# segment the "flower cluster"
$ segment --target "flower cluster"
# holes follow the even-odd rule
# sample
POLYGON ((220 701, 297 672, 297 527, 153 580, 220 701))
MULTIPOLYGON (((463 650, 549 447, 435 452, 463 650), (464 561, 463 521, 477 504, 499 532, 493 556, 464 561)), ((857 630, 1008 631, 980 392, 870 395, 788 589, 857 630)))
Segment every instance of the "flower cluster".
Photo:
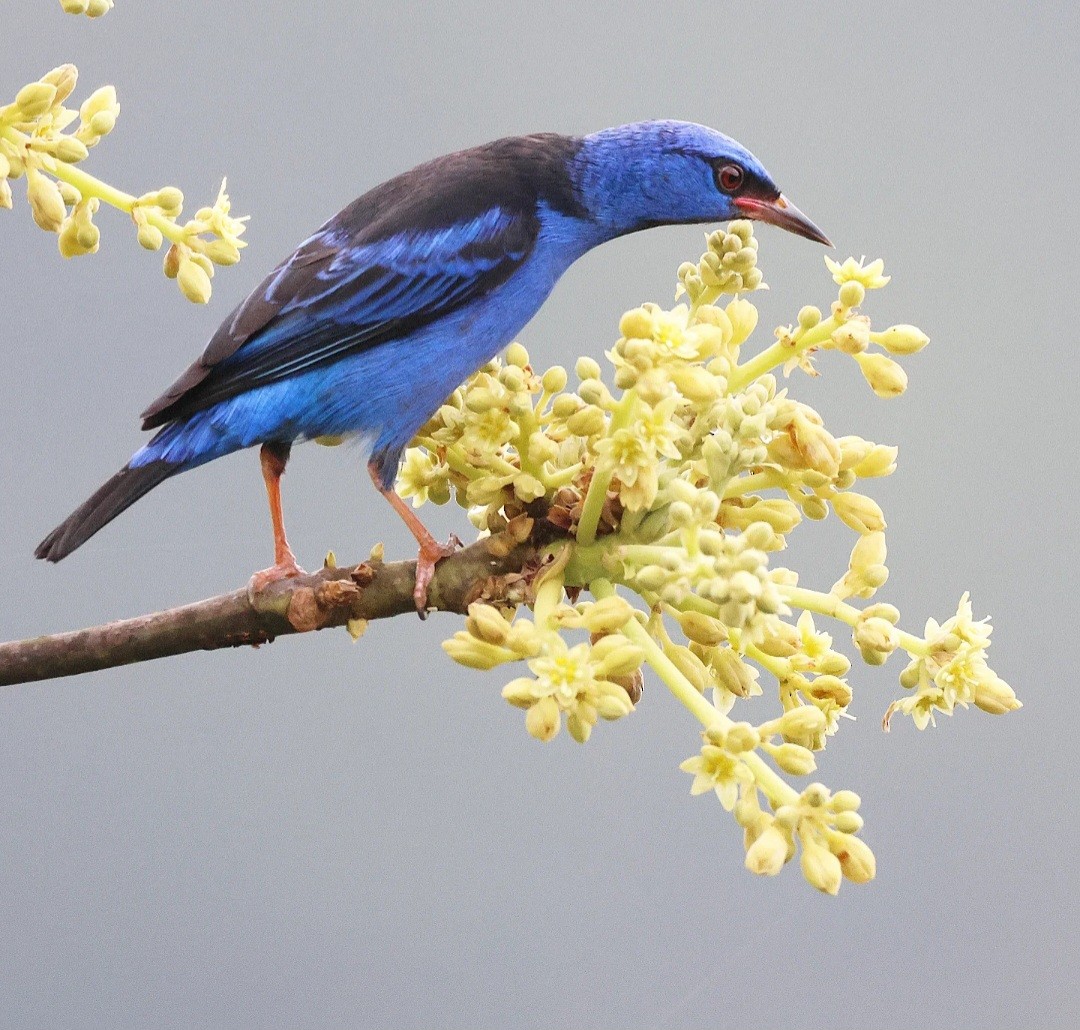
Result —
POLYGON ((59 0, 65 13, 80 15, 85 15, 90 18, 97 18, 102 16, 114 7, 114 0, 59 0))
POLYGON ((900 684, 914 693, 893 703, 883 721, 887 729, 892 713, 898 711, 910 715, 920 729, 933 722, 935 710, 951 716, 957 705, 967 707, 970 703, 991 714, 1002 714, 1022 707, 1012 688, 987 666, 986 656, 991 630, 987 620, 974 621, 969 596, 966 592, 959 602, 957 614, 940 626, 931 618, 926 623, 923 645, 912 653, 912 660, 900 675, 900 684))
POLYGON ((465 628, 443 645, 453 659, 469 667, 486 668, 518 660, 524 661, 532 675, 515 678, 503 688, 503 697, 511 704, 526 711, 526 729, 536 740, 549 741, 558 733, 564 713, 569 734, 580 743, 586 743, 598 719, 615 720, 629 714, 641 692, 638 683, 644 652, 619 631, 634 617, 634 609, 618 596, 580 605, 550 604, 562 590, 562 579, 548 577, 557 590, 550 592, 547 604, 538 596, 533 621, 522 617, 509 621, 497 608, 478 602, 470 606, 465 628), (590 639, 570 646, 562 632, 576 629, 589 631, 590 639))
MULTIPOLYGON (((235 264, 239 260, 245 220, 232 217, 224 183, 213 206, 200 209, 192 219, 179 223, 185 197, 177 187, 167 187, 133 197, 87 174, 80 166, 90 150, 114 129, 120 108, 113 86, 100 87, 75 110, 63 106, 76 87, 78 70, 71 64, 59 67, 19 90, 13 102, 0 108, 0 208, 12 207, 11 181, 25 177, 27 197, 35 223, 45 231, 57 233, 60 253, 68 258, 97 252, 101 235, 94 219, 102 202, 129 214, 136 228, 138 241, 146 249, 158 251, 167 239, 171 244, 164 258, 164 274, 176 280, 185 297, 202 304, 209 300, 215 266, 235 264)), ((103 14, 108 8, 93 0, 76 13, 103 14)))
POLYGON ((843 877, 858 884, 874 876, 874 856, 859 838, 858 796, 815 784, 798 791, 784 778, 807 776, 851 704, 850 660, 814 619, 834 619, 850 628, 853 651, 868 665, 883 665, 896 650, 910 656, 900 683, 912 693, 890 707, 925 728, 933 713, 971 704, 998 715, 1020 705, 1012 691, 985 664, 989 627, 973 620, 966 596, 956 617, 917 636, 901 629, 899 610, 874 598, 888 577, 884 514, 860 486, 896 470, 897 449, 852 435, 833 435, 817 411, 789 395, 777 373, 819 374, 814 362, 828 351, 853 358, 876 395, 893 398, 907 386, 898 358, 918 352, 929 340, 910 324, 875 331, 862 309, 869 292, 888 283, 881 262, 826 262, 838 289, 827 315, 809 305, 765 347, 746 355, 759 314, 743 293, 762 284, 751 223, 737 222, 711 236, 700 261, 679 268, 679 290, 690 301, 667 309, 648 303, 625 313, 610 352, 611 386, 590 357, 577 361, 575 385, 563 367, 535 370, 524 347, 515 344, 456 390, 405 454, 398 490, 418 504, 458 499, 482 533, 520 540, 522 525, 545 527, 535 539, 556 541, 525 592, 473 604, 464 629, 444 645, 453 659, 479 669, 520 661, 527 671, 504 687, 504 698, 526 711, 526 728, 539 740, 550 740, 565 718, 570 735, 584 743, 599 718, 618 718, 633 710, 646 664, 704 727, 704 746, 681 767, 693 775, 693 794, 714 792, 744 829, 748 869, 776 874, 798 851, 804 878, 824 892, 835 893, 843 877), (832 513, 856 534, 847 569, 827 592, 801 586, 797 573, 774 562, 794 528, 832 513), (774 679, 781 714, 758 725, 734 719, 735 708, 764 693, 762 674, 774 679), (573 604, 584 589, 596 600, 573 604))

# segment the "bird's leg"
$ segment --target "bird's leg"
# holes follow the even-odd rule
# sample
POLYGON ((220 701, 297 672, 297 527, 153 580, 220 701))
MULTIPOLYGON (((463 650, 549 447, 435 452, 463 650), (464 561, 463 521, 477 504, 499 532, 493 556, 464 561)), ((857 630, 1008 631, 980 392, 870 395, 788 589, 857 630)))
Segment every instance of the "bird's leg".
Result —
POLYGON ((416 607, 422 618, 426 617, 428 588, 433 577, 436 563, 441 559, 454 553, 462 545, 454 535, 447 544, 440 544, 423 524, 407 503, 393 490, 383 486, 378 465, 373 461, 368 464, 369 474, 378 491, 385 497, 407 526, 419 545, 419 549, 413 595, 416 607))
POLYGON ((281 505, 280 480, 284 473, 291 449, 291 444, 273 442, 264 444, 260 451, 260 460, 267 493, 274 538, 274 566, 253 575, 249 585, 249 592, 257 593, 278 580, 303 575, 304 571, 298 564, 286 538, 281 505))

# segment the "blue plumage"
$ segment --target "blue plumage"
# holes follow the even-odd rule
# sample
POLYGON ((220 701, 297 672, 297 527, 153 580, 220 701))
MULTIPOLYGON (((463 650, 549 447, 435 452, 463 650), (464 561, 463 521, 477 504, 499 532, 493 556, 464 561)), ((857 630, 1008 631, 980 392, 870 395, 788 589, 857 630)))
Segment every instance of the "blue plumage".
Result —
MULTIPOLYGON (((38 546, 37 555, 57 562, 162 479, 245 447, 264 444, 263 464, 274 518, 278 573, 297 572, 276 509, 277 485, 292 442, 327 435, 362 435, 371 441, 373 477, 382 491, 389 492, 402 450, 451 390, 513 338, 540 307, 564 271, 589 249, 621 235, 660 224, 721 221, 736 217, 759 218, 825 243, 822 233, 784 199, 763 166, 738 143, 708 128, 680 122, 644 122, 577 138, 549 134, 507 139, 432 161, 373 189, 325 224, 264 280, 222 325, 199 360, 144 413, 144 428, 160 428, 130 463, 38 546)), ((438 549, 414 519, 412 527, 433 565, 438 549)))

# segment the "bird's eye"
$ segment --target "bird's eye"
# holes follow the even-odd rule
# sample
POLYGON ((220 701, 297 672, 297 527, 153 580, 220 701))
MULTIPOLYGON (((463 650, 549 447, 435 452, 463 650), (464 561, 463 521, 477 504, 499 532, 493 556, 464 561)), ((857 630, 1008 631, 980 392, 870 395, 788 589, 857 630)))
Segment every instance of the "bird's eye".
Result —
POLYGON ((739 165, 732 163, 727 163, 718 167, 715 174, 718 187, 726 193, 735 193, 744 183, 744 171, 739 165))

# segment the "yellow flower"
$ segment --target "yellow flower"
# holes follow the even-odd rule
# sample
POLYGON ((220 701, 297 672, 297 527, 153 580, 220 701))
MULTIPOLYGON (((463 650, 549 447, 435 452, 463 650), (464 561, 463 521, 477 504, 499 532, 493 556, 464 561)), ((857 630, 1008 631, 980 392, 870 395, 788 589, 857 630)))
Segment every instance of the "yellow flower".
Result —
POLYGON ((449 470, 446 465, 439 462, 427 451, 421 448, 410 448, 406 453, 398 475, 396 489, 400 496, 413 498, 413 507, 419 507, 430 499, 435 503, 445 503, 449 498, 449 470))
POLYGON ((625 688, 607 677, 624 676, 640 667, 643 653, 623 637, 615 635, 602 637, 595 645, 584 643, 569 647, 558 633, 543 633, 543 652, 526 663, 535 678, 519 677, 505 686, 501 695, 514 706, 527 709, 526 729, 537 739, 547 742, 558 733, 561 713, 567 713, 567 730, 580 744, 587 741, 598 718, 609 720, 621 718, 633 710, 633 704, 625 688))
POLYGON ((695 776, 690 790, 692 795, 699 795, 714 790, 726 810, 731 811, 737 801, 740 785, 753 783, 755 778, 745 763, 726 749, 708 742, 702 748, 700 753, 682 762, 678 768, 695 776))
POLYGON ((938 711, 951 715, 957 705, 964 707, 973 704, 995 715, 1020 708, 1021 704, 1010 687, 991 670, 986 661, 991 632, 988 619, 974 620, 969 596, 966 592, 961 598, 956 615, 940 626, 933 618, 927 621, 925 633, 927 652, 916 657, 901 674, 901 685, 917 691, 913 696, 896 701, 888 709, 884 722, 887 727, 892 714, 897 711, 911 715, 919 730, 934 722, 933 713, 938 711))
POLYGON ((858 262, 852 257, 847 258, 842 265, 825 255, 824 259, 827 267, 836 283, 842 286, 845 282, 852 281, 858 282, 867 289, 875 289, 883 287, 890 281, 891 277, 882 275, 884 264, 881 259, 876 260, 867 265, 863 265, 864 258, 858 262))

